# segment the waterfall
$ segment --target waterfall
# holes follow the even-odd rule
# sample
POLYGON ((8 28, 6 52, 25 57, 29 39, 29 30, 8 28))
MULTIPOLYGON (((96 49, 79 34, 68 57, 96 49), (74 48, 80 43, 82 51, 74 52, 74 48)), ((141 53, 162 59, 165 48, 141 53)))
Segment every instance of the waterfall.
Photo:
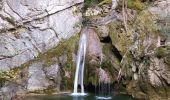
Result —
POLYGON ((84 90, 83 80, 84 78, 84 71, 85 59, 87 44, 87 37, 85 33, 82 33, 80 37, 79 43, 79 47, 77 55, 76 66, 76 70, 74 82, 74 93, 73 91, 72 95, 85 95, 84 90), (78 85, 82 86, 81 87, 81 91, 82 92, 78 93, 78 85))

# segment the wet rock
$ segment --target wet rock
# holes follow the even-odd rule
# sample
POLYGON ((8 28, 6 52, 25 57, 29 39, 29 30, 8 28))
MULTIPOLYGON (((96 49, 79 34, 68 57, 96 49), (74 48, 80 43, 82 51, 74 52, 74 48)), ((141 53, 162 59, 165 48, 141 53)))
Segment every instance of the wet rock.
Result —
POLYGON ((99 82, 104 83, 106 84, 111 82, 110 76, 108 72, 107 72, 101 68, 99 68, 98 67, 97 72, 99 76, 99 82))
POLYGON ((87 34, 88 41, 87 45, 88 43, 87 52, 87 56, 89 60, 90 58, 90 62, 88 63, 92 63, 95 62, 93 63, 97 62, 97 63, 101 62, 102 56, 102 49, 101 45, 100 40, 94 28, 86 27, 85 29, 84 27, 83 33, 86 34, 87 34))

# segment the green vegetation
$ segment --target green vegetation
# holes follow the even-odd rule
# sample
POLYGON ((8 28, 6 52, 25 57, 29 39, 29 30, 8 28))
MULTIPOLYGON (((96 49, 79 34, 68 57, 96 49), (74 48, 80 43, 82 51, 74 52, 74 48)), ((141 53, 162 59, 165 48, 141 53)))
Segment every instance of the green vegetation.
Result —
POLYGON ((0 72, 0 87, 4 85, 5 83, 6 82, 11 80, 15 80, 18 76, 20 72, 20 69, 19 68, 15 68, 13 69, 12 69, 8 71, 6 71, 0 72))
POLYGON ((131 9, 138 10, 143 10, 144 8, 144 4, 140 1, 142 0, 127 0, 127 7, 131 9))
POLYGON ((109 4, 113 3, 112 2, 112 0, 103 0, 97 5, 109 4))
POLYGON ((97 0, 84 0, 85 7, 88 7, 93 5, 96 1, 97 0))
POLYGON ((166 64, 169 65, 170 68, 170 54, 166 56, 164 61, 165 61, 166 64))
MULTIPOLYGON (((50 50, 44 54, 42 54, 36 59, 38 60, 45 61, 45 63, 44 67, 48 67, 53 64, 56 63, 56 60, 53 60, 53 58, 59 59, 57 58, 63 55, 66 55, 67 56, 67 60, 65 64, 61 67, 60 72, 62 77, 61 88, 61 89, 68 90, 66 89, 71 89, 72 87, 73 86, 69 84, 73 84, 75 67, 74 66, 73 57, 73 53, 76 52, 77 48, 78 48, 76 44, 78 44, 79 35, 76 35, 69 39, 64 41, 61 41, 56 48, 54 48, 51 50, 50 50), (70 77, 65 76, 66 72, 70 72, 70 77)), ((49 90, 51 91, 50 88, 49 90)))
POLYGON ((169 55, 170 55, 170 46, 163 46, 165 47, 160 47, 156 49, 156 53, 157 57, 162 58, 160 57, 165 57, 169 55))

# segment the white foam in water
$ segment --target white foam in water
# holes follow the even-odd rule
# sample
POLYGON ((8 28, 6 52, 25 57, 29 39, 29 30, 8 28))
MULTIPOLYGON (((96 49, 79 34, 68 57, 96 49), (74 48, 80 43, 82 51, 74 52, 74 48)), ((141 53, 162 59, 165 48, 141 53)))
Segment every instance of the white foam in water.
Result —
POLYGON ((96 96, 96 99, 108 100, 113 98, 112 97, 108 97, 96 96))
POLYGON ((71 93, 71 96, 87 96, 89 94, 85 93, 71 93))

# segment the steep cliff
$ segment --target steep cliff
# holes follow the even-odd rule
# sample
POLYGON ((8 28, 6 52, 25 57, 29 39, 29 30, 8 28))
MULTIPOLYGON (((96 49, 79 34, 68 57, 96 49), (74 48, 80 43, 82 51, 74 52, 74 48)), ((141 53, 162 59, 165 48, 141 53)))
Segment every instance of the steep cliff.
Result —
MULTIPOLYGON (((24 91, 37 91, 47 89, 51 86, 56 87, 59 92, 60 88, 60 84, 61 80, 60 70, 59 59, 63 65, 62 61, 67 61, 67 55, 62 55, 58 54, 63 50, 52 50, 50 49, 61 48, 67 47, 65 46, 59 47, 60 43, 67 40, 71 37, 76 37, 77 33, 79 33, 81 28, 82 16, 81 11, 83 0, 0 0, 0 83, 1 89, 1 93, 3 99, 7 100, 15 96, 15 93, 24 94, 23 90, 24 91), (50 53, 54 51, 57 54, 50 53), (56 57, 49 55, 57 55, 56 57)), ((73 42, 65 44, 65 45, 69 45, 66 49, 70 49, 75 42, 73 42)))

